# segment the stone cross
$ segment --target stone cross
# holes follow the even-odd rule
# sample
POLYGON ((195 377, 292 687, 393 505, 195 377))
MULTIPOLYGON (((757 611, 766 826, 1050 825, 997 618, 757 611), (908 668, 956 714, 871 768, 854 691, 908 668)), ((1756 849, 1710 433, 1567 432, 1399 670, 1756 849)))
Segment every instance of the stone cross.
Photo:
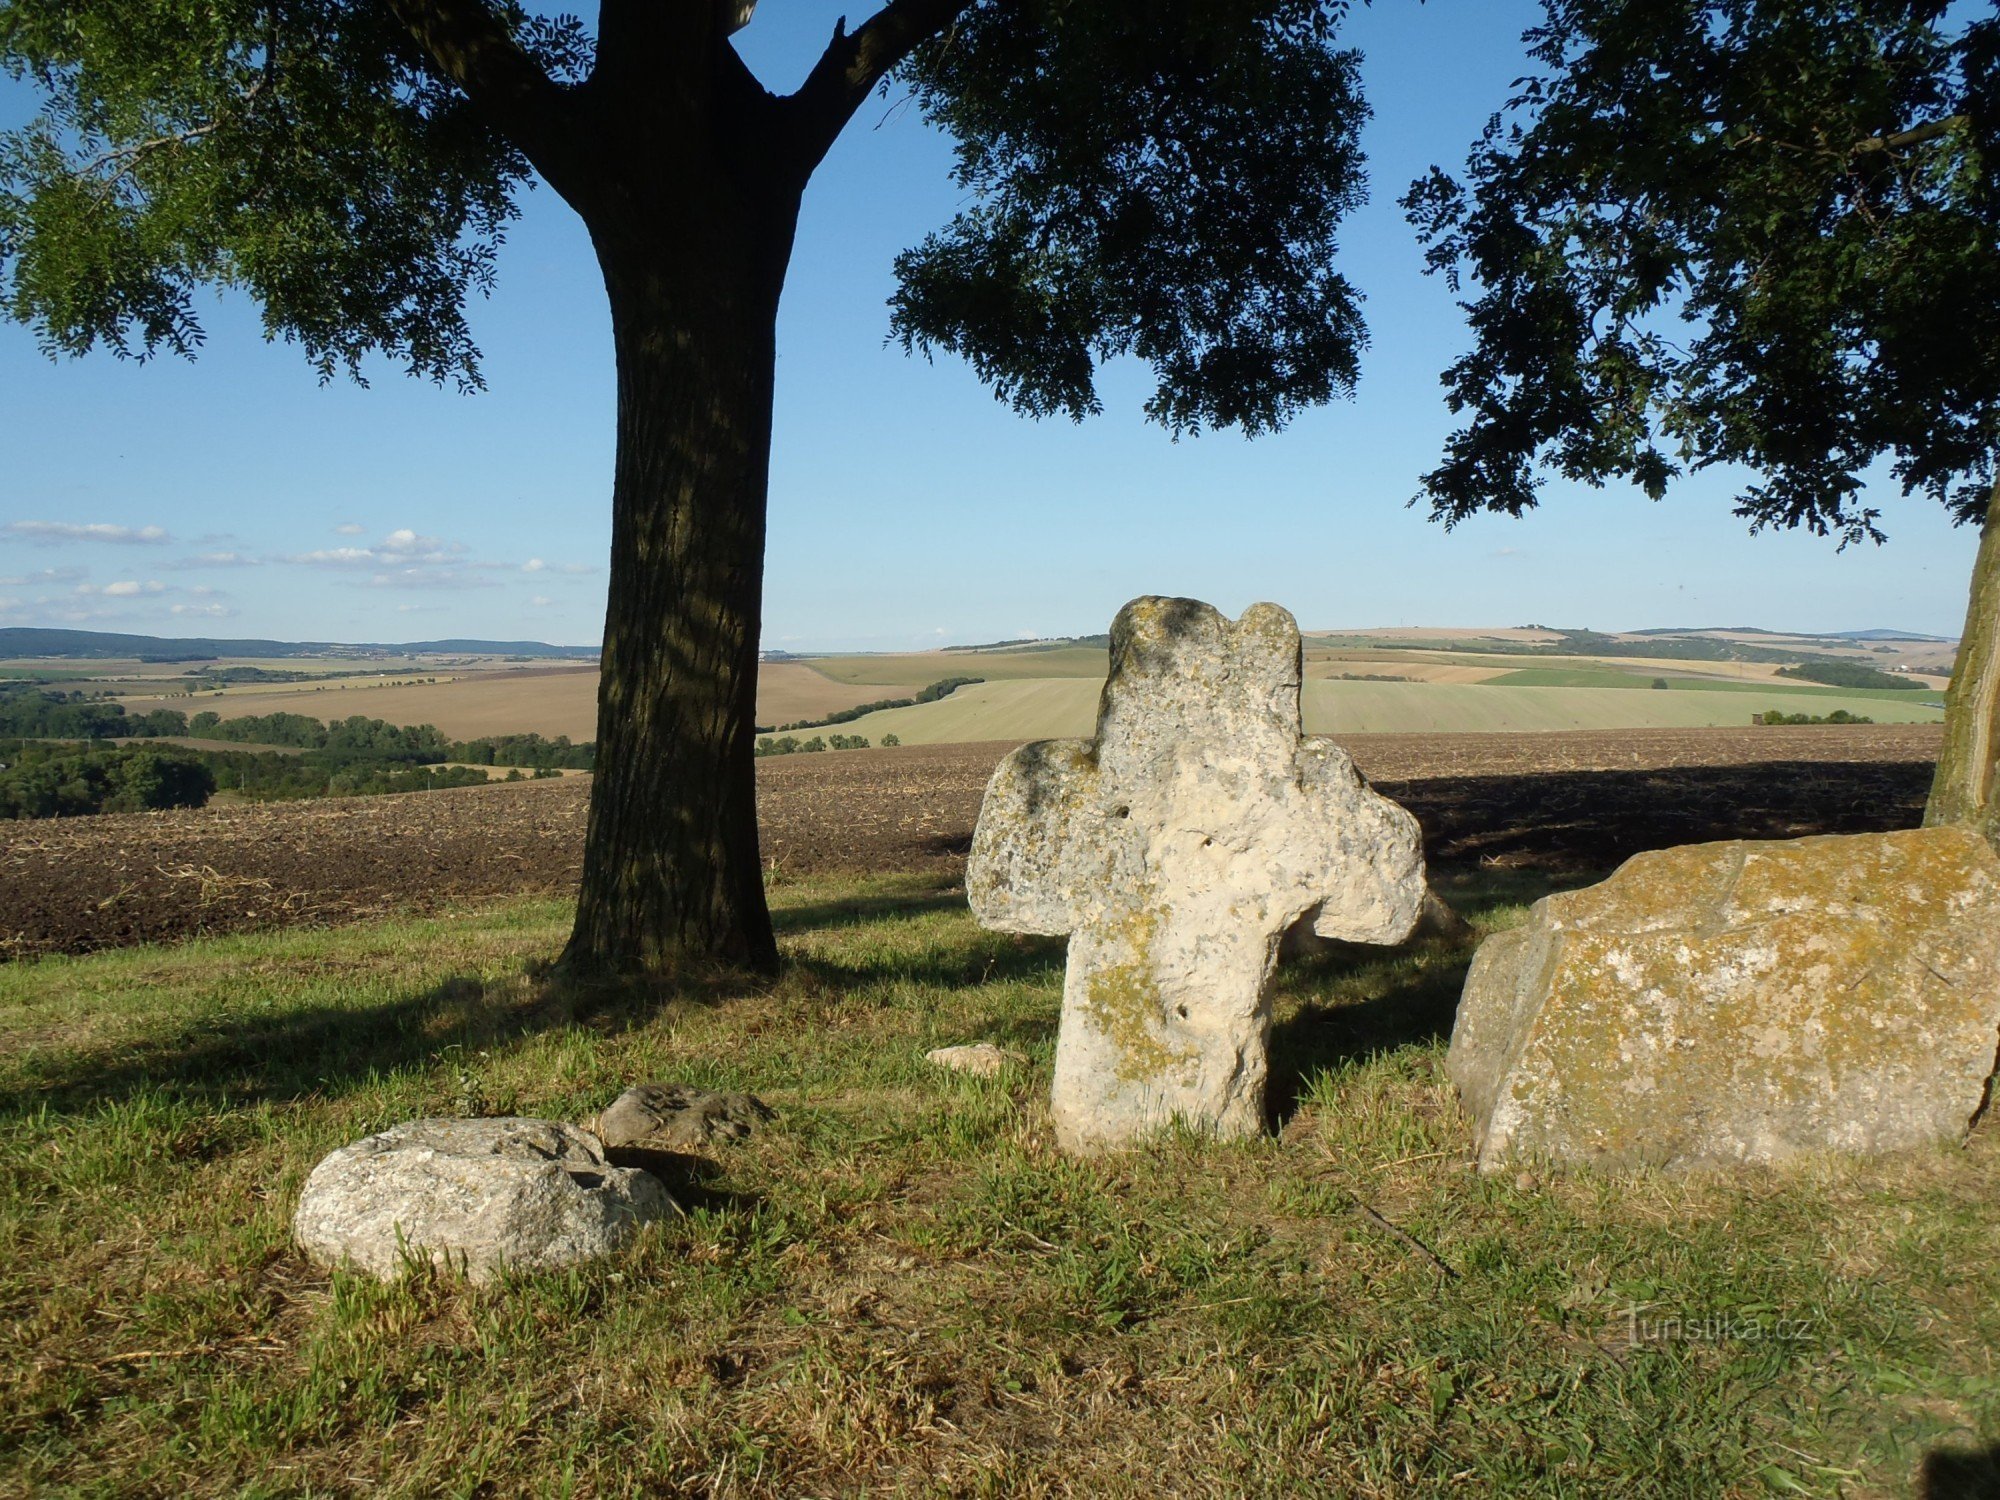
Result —
POLYGON ((1271 981, 1283 934, 1304 917, 1322 937, 1395 944, 1414 931, 1427 894, 1417 823, 1407 811, 1368 788, 1341 748, 1300 734, 1301 638, 1293 616, 1273 604, 1255 604, 1234 624, 1200 601, 1148 596, 1126 605, 1112 625, 1110 667, 1094 740, 1049 740, 1019 747, 1002 762, 987 788, 969 859, 966 888, 975 917, 989 929, 1070 936, 1053 1090, 1053 1117, 1062 1146, 1075 1151, 1121 1146, 1176 1120, 1223 1137, 1262 1131, 1271 981))

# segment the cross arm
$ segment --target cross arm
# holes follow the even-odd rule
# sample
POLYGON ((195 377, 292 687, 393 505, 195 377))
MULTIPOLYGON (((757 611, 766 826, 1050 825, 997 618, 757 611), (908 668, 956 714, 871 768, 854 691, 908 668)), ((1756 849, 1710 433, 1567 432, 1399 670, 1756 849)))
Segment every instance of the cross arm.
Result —
POLYGON ((1021 746, 1002 760, 986 790, 967 866, 967 895, 974 914, 983 926, 996 930, 1053 935, 1065 935, 1073 929, 1075 904, 1083 882, 1091 877, 1084 833, 1088 821, 1079 817, 1096 791, 1098 772, 1089 740, 1054 740, 1021 746))
POLYGON ((1315 823, 1324 864, 1312 881, 1321 897, 1313 919, 1313 931, 1321 937, 1343 941, 1391 945, 1406 941, 1416 929, 1428 892, 1419 826, 1413 814, 1369 787, 1346 752, 1329 740, 1309 737, 1301 743, 1297 761, 1299 785, 1315 823))

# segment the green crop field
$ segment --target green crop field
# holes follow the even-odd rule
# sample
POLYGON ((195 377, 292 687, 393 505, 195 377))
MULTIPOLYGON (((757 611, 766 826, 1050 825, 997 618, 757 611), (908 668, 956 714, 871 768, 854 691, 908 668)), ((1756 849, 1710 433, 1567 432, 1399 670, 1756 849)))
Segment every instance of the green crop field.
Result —
MULTIPOLYGON (((1513 686, 1312 680, 1303 686, 1305 730, 1315 733, 1595 730, 1749 725, 1751 714, 1769 709, 1824 715, 1840 709, 1884 723, 1934 723, 1943 719, 1934 695, 1920 692, 1871 694, 1685 681, 1670 692, 1635 692, 1620 686, 1513 686)), ((878 743, 891 732, 910 745, 1089 735, 1092 731, 1101 682, 1079 678, 986 682, 960 689, 940 702, 868 715, 842 728, 878 743)))
POLYGON ((1830 695, 1847 699, 1862 698, 1890 702, 1906 700, 1913 703, 1938 701, 1942 690, 1918 682, 1907 688, 1844 688, 1810 684, 1791 679, 1722 678, 1667 670, 1652 672, 1583 667, 1522 669, 1487 679, 1482 687, 1589 687, 1652 689, 1656 681, 1664 681, 1668 690, 1768 694, 1774 691, 1788 693, 1830 695))
POLYGON ((839 682, 919 687, 951 677, 977 677, 992 680, 1079 678, 1102 680, 1108 671, 1108 652, 1101 647, 1068 647, 1048 651, 1026 652, 927 652, 902 655, 862 655, 801 658, 799 664, 810 667, 839 682))

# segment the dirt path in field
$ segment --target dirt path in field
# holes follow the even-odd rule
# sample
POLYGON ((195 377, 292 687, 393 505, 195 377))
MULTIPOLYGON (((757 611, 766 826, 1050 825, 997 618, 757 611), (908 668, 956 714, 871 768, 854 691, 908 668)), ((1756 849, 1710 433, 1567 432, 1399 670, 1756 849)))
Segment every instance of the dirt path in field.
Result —
MULTIPOLYGON (((193 811, 0 824, 0 956, 21 957, 276 925, 350 920, 393 911, 425 911, 509 894, 570 891, 578 877, 589 779, 571 778, 399 796, 215 807, 193 811)), ((1419 815, 1434 863, 1540 870, 1560 879, 1590 879, 1640 849, 1725 837, 1779 837, 1912 826, 1918 820, 1941 733, 1931 725, 1540 734, 1358 735, 1345 741, 1365 774, 1419 815)), ((798 755, 759 762, 764 857, 780 874, 842 869, 959 872, 987 777, 1007 745, 985 744, 798 755)))

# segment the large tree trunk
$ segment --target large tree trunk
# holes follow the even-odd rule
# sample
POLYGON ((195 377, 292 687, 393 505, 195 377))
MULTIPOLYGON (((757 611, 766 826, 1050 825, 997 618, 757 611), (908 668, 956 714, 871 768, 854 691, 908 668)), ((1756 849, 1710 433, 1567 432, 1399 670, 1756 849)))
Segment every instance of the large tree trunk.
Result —
POLYGON ((2000 847, 2000 809, 1995 809, 1996 753, 2000 753, 2000 647, 2000 485, 1995 488, 1971 580, 1968 610, 1953 678, 1946 699, 1945 743, 1933 784, 1925 820, 1926 826, 1971 825, 2000 847))
POLYGON ((777 954, 763 888, 756 818, 753 748, 775 354, 775 319, 798 205, 795 197, 754 214, 715 205, 637 230, 593 228, 610 297, 618 386, 612 545, 596 763, 577 916, 563 966, 572 973, 674 973, 720 965, 763 972, 776 970, 777 954))

